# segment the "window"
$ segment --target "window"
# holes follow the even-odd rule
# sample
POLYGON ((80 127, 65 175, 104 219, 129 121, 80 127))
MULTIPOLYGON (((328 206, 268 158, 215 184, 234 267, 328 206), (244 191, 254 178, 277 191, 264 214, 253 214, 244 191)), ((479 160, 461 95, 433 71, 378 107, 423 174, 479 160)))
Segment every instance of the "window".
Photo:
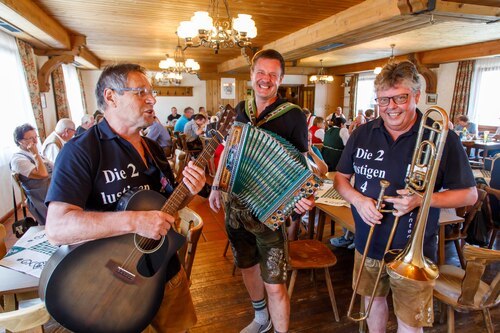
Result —
POLYGON ((3 116, 0 125, 0 197, 4 199, 0 201, 0 216, 7 214, 12 207, 12 202, 9 198, 12 196, 10 181, 10 171, 9 162, 12 156, 18 149, 13 140, 14 128, 24 123, 29 123, 36 128, 35 120, 32 109, 27 86, 21 60, 15 38, 5 33, 0 31, 0 110, 2 110, 3 116))
POLYGON ((82 93, 81 93, 79 80, 77 71, 74 65, 71 64, 67 65, 63 64, 62 67, 64 76, 64 80, 66 89, 66 94, 69 106, 70 112, 70 117, 76 125, 80 124, 82 116, 86 113, 84 109, 82 93))
POLYGON ((471 121, 479 125, 488 126, 500 126, 500 95, 498 92, 500 85, 500 58, 493 58, 489 59, 484 59, 476 60, 471 86, 471 95, 468 115, 471 121))
POLYGON ((374 89, 374 81, 376 75, 372 72, 368 72, 364 73, 360 73, 358 79, 355 107, 356 110, 361 110, 365 111, 368 109, 374 109, 375 105, 375 99, 376 95, 374 89))
POLYGON ((13 153, 18 150, 13 140, 14 128, 24 123, 29 123, 36 128, 36 124, 32 109, 23 69, 15 38, 7 34, 0 31, 0 74, 0 108, 4 115, 0 124, 0 166, 2 169, 2 179, 10 179, 10 175, 3 175, 4 171, 10 173, 8 164, 13 153))

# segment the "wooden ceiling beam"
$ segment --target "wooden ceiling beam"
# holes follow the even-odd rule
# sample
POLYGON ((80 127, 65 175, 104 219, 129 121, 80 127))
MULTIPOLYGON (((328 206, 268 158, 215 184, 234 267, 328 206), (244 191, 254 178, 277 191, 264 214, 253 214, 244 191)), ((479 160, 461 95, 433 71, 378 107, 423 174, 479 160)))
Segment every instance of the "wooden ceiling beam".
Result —
MULTIPOLYGON (((435 50, 419 52, 415 54, 421 65, 431 68, 442 63, 455 62, 467 60, 500 55, 500 39, 498 40, 485 42, 466 45, 435 50)), ((384 58, 376 60, 327 68, 328 72, 338 75, 362 72, 372 70, 376 67, 385 65, 389 58, 384 58)), ((394 58, 398 61, 407 60, 409 55, 401 55, 394 58)))
POLYGON ((62 25, 46 13, 31 0, 0 0, 0 17, 29 35, 43 43, 48 48, 67 49, 71 49, 71 40, 70 35, 62 25))
MULTIPOLYGON (((343 47, 360 43, 416 28, 427 23, 428 19, 412 16, 402 16, 397 2, 392 0, 367 0, 330 17, 263 46, 263 49, 276 49, 282 54, 286 61, 292 61, 326 52, 320 48, 335 43, 341 43, 343 47)), ((244 66, 245 58, 241 56, 218 65, 218 72, 229 72, 233 70, 239 70, 244 66)))
POLYGON ((470 22, 489 22, 493 23, 498 21, 500 17, 500 7, 497 0, 497 6, 493 7, 488 5, 480 5, 480 1, 475 1, 477 4, 458 3, 461 1, 454 2, 442 0, 436 0, 435 8, 432 12, 435 16, 444 17, 455 20, 466 20, 470 22))
POLYGON ((13 33, 14 36, 31 44, 35 49, 35 54, 47 56, 73 56, 75 60, 85 68, 90 69, 96 69, 100 68, 100 59, 86 47, 86 37, 81 35, 72 35, 57 21, 47 14, 31 0, 0 0, 0 17, 16 27, 22 31, 22 33, 13 33))
POLYGON ((452 2, 459 3, 476 5, 489 6, 496 7, 500 7, 500 1, 498 0, 444 0, 442 1, 448 2, 452 2))
POLYGON ((492 41, 484 42, 472 44, 429 51, 421 52, 421 62, 426 65, 431 64, 438 64, 479 58, 500 55, 500 39, 492 41))

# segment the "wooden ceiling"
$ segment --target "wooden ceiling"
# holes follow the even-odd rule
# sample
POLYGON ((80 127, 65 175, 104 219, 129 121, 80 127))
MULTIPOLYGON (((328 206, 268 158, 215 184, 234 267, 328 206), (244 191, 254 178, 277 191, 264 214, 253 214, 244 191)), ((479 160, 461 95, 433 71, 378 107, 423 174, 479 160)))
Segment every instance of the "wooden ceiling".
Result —
MULTIPOLYGON (((284 54, 292 73, 310 73, 315 71, 320 59, 324 59, 325 66, 335 67, 390 57, 390 44, 396 43, 395 54, 427 51, 482 42, 491 42, 489 53, 500 54, 500 1, 496 0, 434 0, 304 0, 300 1, 282 0, 267 1, 229 0, 229 8, 232 16, 242 12, 253 16, 259 33, 251 45, 257 48, 275 48, 284 54), (341 43, 340 47, 328 51, 323 48, 334 43, 341 43)), ((118 61, 138 62, 152 70, 158 69, 158 63, 168 53, 172 54, 178 41, 175 32, 180 21, 187 20, 198 10, 208 10, 209 0, 185 0, 179 1, 139 0, 0 0, 0 18, 23 30, 17 36, 32 43, 37 49, 38 54, 53 55, 70 53, 77 56, 76 60, 85 67, 90 68, 118 61)), ((248 71, 247 60, 241 56, 240 48, 222 49, 216 55, 212 49, 200 47, 186 49, 186 56, 199 62, 203 73, 235 73, 248 71)), ((223 1, 219 0, 219 12, 224 14, 223 1)))

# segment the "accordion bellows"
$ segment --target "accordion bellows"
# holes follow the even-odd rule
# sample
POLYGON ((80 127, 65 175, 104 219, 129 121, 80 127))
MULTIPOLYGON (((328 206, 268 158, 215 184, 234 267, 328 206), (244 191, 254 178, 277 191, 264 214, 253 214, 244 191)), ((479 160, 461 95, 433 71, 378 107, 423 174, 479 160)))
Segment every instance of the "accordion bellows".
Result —
POLYGON ((229 134, 223 156, 220 161, 221 165, 219 172, 219 188, 223 191, 236 195, 240 201, 246 205, 257 219, 273 230, 277 229, 292 213, 295 205, 301 198, 311 196, 319 186, 320 180, 309 170, 304 155, 286 140, 272 132, 246 124, 235 122, 229 134))

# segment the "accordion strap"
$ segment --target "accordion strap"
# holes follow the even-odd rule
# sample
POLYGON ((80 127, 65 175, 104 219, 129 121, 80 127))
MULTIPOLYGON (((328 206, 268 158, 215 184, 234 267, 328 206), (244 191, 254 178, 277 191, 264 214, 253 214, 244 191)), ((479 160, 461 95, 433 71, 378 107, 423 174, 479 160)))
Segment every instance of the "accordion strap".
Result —
POLYGON ((245 112, 248 117, 253 125, 259 127, 263 124, 276 118, 277 118, 291 110, 295 108, 300 108, 296 105, 292 103, 288 102, 283 103, 274 110, 267 114, 264 118, 257 122, 255 115, 255 108, 256 110, 255 100, 252 93, 252 96, 246 100, 245 105, 245 112))

